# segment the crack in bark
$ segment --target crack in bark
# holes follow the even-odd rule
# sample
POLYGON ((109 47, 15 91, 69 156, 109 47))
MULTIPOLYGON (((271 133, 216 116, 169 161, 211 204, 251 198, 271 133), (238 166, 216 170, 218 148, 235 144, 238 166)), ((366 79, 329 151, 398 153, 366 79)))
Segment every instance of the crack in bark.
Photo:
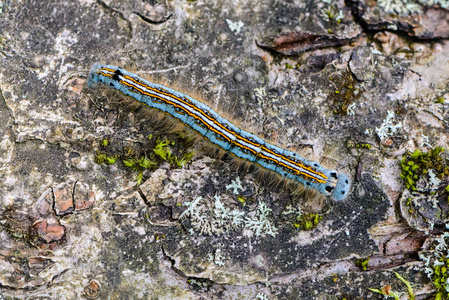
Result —
POLYGON ((446 38, 440 37, 434 37, 430 35, 426 35, 420 36, 412 35, 415 27, 411 23, 407 23, 398 19, 399 20, 384 21, 380 20, 376 23, 370 24, 363 19, 364 12, 363 9, 367 6, 359 0, 345 0, 345 6, 351 9, 351 13, 354 19, 354 22, 358 24, 362 27, 362 32, 368 35, 372 36, 379 32, 390 31, 409 39, 413 42, 434 41, 446 40, 446 38), (396 30, 389 29, 391 25, 396 26, 396 30))
POLYGON ((74 183, 72 191, 72 195, 71 195, 74 211, 72 212, 73 214, 76 210, 76 206, 75 197, 76 189, 78 182, 78 181, 77 179, 74 183))
POLYGON ((113 12, 114 13, 118 14, 118 16, 127 22, 128 31, 130 32, 130 38, 134 37, 133 36, 133 31, 132 22, 126 18, 126 16, 120 11, 113 8, 101 0, 97 0, 97 3, 101 6, 113 12))
MULTIPOLYGON (((161 245, 161 248, 164 258, 171 262, 171 269, 177 274, 186 280, 187 283, 191 286, 193 290, 197 290, 201 289, 202 290, 209 291, 213 287, 217 287, 222 288, 226 285, 234 286, 238 285, 222 284, 218 283, 208 278, 202 277, 192 276, 188 276, 183 272, 179 269, 174 266, 176 262, 174 258, 170 257, 166 252, 163 245, 161 245)), ((254 283, 247 285, 249 286, 253 284, 254 283)))
POLYGON ((153 206, 149 201, 139 186, 137 189, 137 191, 142 199, 146 205, 147 207, 151 207, 153 206))
POLYGON ((336 36, 305 31, 295 31, 279 34, 273 38, 269 37, 265 37, 260 40, 255 40, 256 45, 261 48, 270 52, 288 56, 297 55, 301 53, 326 48, 334 48, 346 45, 355 40, 360 40, 361 35, 366 34, 372 38, 377 32, 391 31, 413 42, 434 41, 438 41, 448 39, 441 37, 434 37, 434 33, 429 31, 424 34, 418 35, 415 31, 426 24, 410 22, 404 19, 388 20, 381 20, 369 22, 363 19, 365 12, 367 6, 359 0, 345 0, 345 6, 350 8, 353 22, 361 26, 361 34, 354 37, 340 38, 336 36), (391 26, 397 27, 392 31, 391 26))
POLYGON ((170 19, 173 15, 173 13, 171 13, 166 16, 162 19, 160 20, 155 20, 148 17, 138 12, 134 12, 134 14, 138 15, 142 20, 146 22, 151 24, 156 25, 164 23, 170 19))
POLYGON ((52 205, 51 205, 54 216, 59 220, 61 218, 57 215, 56 210, 56 202, 54 190, 54 189, 53 185, 50 189, 51 189, 51 193, 52 205))
POLYGON ((186 274, 174 266, 176 262, 176 260, 168 255, 165 250, 163 245, 161 245, 161 250, 164 257, 164 258, 168 260, 171 264, 170 268, 177 274, 182 277, 187 279, 188 277, 186 274))

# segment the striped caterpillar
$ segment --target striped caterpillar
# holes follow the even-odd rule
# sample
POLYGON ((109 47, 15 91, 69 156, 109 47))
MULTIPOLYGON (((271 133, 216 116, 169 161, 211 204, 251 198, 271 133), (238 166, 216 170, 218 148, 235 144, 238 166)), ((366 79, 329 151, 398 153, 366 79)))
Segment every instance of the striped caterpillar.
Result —
POLYGON ((236 126, 200 101, 180 92, 162 85, 151 82, 140 77, 119 67, 110 65, 94 64, 89 73, 88 86, 93 87, 99 85, 106 86, 138 101, 153 109, 160 111, 178 120, 220 148, 239 158, 256 164, 265 169, 273 171, 279 174, 284 178, 298 182, 308 189, 313 189, 336 201, 344 200, 349 193, 350 183, 347 176, 336 171, 325 168, 318 163, 310 161, 291 151, 283 149, 272 144, 255 135, 236 126))

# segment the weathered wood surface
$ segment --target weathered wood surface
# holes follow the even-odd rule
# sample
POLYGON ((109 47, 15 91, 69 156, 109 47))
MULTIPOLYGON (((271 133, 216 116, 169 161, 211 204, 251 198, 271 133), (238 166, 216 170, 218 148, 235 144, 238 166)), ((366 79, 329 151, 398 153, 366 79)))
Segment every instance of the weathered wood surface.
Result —
POLYGON ((394 276, 394 270, 413 283, 418 300, 435 296, 435 289, 425 273, 426 264, 418 253, 435 249, 435 237, 443 241, 448 207, 443 186, 448 184, 448 174, 440 176, 433 191, 431 178, 423 175, 420 195, 411 200, 400 174, 402 156, 417 149, 426 152, 437 146, 449 148, 448 82, 449 78, 448 11, 444 1, 321 1, 284 0, 206 1, 202 0, 58 1, 0 1, 0 299, 289 299, 381 299, 367 289, 391 285, 394 291, 406 291, 406 287, 394 276), (235 119, 241 120, 241 126, 348 174, 354 185, 347 200, 337 203, 291 196, 283 187, 268 187, 250 170, 246 173, 235 169, 227 156, 218 158, 182 137, 152 126, 147 120, 115 103, 118 97, 89 89, 85 85, 88 69, 97 61, 127 66, 143 73, 152 74, 187 93, 200 96, 235 119), (180 170, 173 159, 155 157, 154 146, 166 139, 173 143, 167 146, 178 157, 195 150, 195 157, 180 170), (142 172, 142 184, 137 185, 137 173, 121 162, 126 155, 150 158, 158 165, 142 172), (99 163, 99 154, 118 158, 114 164, 99 163), (371 257, 365 272, 355 261, 371 257))

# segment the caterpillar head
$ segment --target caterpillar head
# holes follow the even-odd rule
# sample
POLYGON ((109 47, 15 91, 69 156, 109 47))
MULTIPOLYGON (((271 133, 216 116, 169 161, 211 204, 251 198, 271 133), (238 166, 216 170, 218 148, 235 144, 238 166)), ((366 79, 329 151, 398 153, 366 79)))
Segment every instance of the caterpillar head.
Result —
POLYGON ((347 176, 343 174, 339 174, 337 180, 337 182, 333 191, 331 195, 331 198, 335 201, 341 201, 345 199, 349 193, 350 186, 350 182, 348 177, 347 176))

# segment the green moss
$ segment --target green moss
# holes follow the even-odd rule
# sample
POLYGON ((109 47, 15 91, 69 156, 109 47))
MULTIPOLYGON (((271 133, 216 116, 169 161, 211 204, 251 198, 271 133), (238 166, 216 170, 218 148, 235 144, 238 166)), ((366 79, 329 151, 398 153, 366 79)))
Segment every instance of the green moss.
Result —
POLYGON ((443 97, 441 97, 437 99, 436 102, 437 103, 444 104, 445 101, 443 97))
POLYGON ((356 266, 363 270, 364 271, 366 271, 368 267, 368 264, 370 260, 370 257, 368 257, 366 258, 360 259, 355 262, 356 266))
POLYGON ((106 163, 109 164, 114 164, 116 161, 118 157, 117 156, 114 156, 110 157, 106 157, 106 163))
POLYGON ((95 163, 100 164, 101 164, 105 163, 107 155, 103 153, 97 152, 97 154, 96 154, 94 159, 95 163))
POLYGON ((427 252, 420 253, 420 259, 425 262, 423 268, 428 277, 433 284, 436 290, 434 297, 439 300, 445 299, 449 299, 449 256, 447 255, 449 246, 449 232, 444 232, 444 233, 436 237, 433 242, 430 248, 427 252))
POLYGON ((284 65, 285 69, 297 69, 301 67, 301 64, 299 63, 294 64, 296 65, 291 65, 290 63, 285 63, 284 65))
POLYGON ((316 227, 319 223, 322 218, 323 217, 317 214, 307 213, 308 214, 303 214, 301 215, 299 220, 293 224, 296 228, 306 230, 310 230, 316 227))
POLYGON ((106 148, 108 148, 109 144, 109 140, 107 139, 102 139, 100 142, 100 149, 102 149, 102 151, 97 151, 97 154, 96 154, 94 159, 95 163, 100 164, 110 164, 110 165, 115 163, 119 156, 117 155, 109 155, 105 152, 108 152, 106 148))
POLYGON ((139 166, 143 168, 144 169, 149 169, 157 166, 157 163, 147 158, 147 156, 142 156, 138 161, 139 166))
POLYGON ((240 195, 238 197, 238 201, 243 205, 241 206, 245 206, 246 204, 246 197, 240 195))
POLYGON ((171 144, 168 140, 162 141, 157 140, 156 145, 153 150, 155 154, 161 158, 166 161, 167 160, 170 158, 171 158, 171 152, 169 147, 166 146, 169 146, 171 144))
POLYGON ((356 144, 355 146, 356 148, 367 149, 371 149, 371 145, 366 143, 362 143, 360 144, 356 144))
POLYGON ((156 233, 158 234, 155 234, 155 240, 164 240, 166 237, 166 235, 160 233, 156 233))
POLYGON ((123 162, 125 166, 129 167, 133 167, 136 163, 135 159, 131 158, 129 159, 124 159, 123 162))
POLYGON ((140 157, 134 154, 134 150, 128 149, 127 153, 122 159, 122 161, 125 167, 129 168, 135 172, 137 172, 137 174, 136 178, 138 186, 142 183, 143 175, 143 171, 147 170, 148 169, 154 169, 158 167, 159 163, 153 158, 151 159, 146 156, 148 155, 144 155, 140 157))
POLYGON ((433 270, 432 281, 437 291, 435 298, 436 299, 448 299, 449 295, 448 291, 446 289, 446 282, 448 278, 449 258, 447 256, 443 255, 442 255, 440 259, 438 261, 442 264, 440 265, 435 265, 435 264, 432 266, 433 270))
POLYGON ((163 141, 158 140, 155 147, 153 151, 156 155, 165 161, 169 162, 172 166, 177 166, 175 167, 181 168, 189 161, 191 160, 195 153, 193 152, 189 152, 184 154, 179 158, 178 156, 172 155, 172 153, 169 146, 176 144, 173 142, 171 142, 167 140, 163 141))
POLYGON ((175 142, 166 139, 164 140, 157 139, 156 142, 150 141, 154 135, 150 134, 147 140, 139 143, 139 148, 127 147, 120 149, 112 149, 110 142, 106 139, 100 140, 100 147, 101 151, 97 151, 94 159, 97 164, 115 164, 117 160, 121 161, 124 167, 137 173, 136 178, 138 184, 142 183, 144 171, 154 169, 158 167, 161 161, 167 161, 174 167, 181 168, 194 157, 194 152, 181 153, 179 156, 174 155, 170 146, 174 146, 175 142))
POLYGON ((438 178, 442 179, 445 176, 449 175, 449 166, 447 162, 442 158, 440 154, 445 150, 441 147, 436 147, 429 152, 422 152, 416 149, 413 153, 409 153, 404 156, 400 163, 401 169, 401 177, 404 181, 407 189, 415 191, 416 189, 416 183, 422 175, 428 174, 428 170, 430 169, 434 170, 438 178))
POLYGON ((192 159, 195 153, 195 152, 192 151, 192 152, 185 153, 179 160, 177 156, 173 157, 175 158, 175 162, 178 168, 181 168, 188 162, 192 159))
POLYGON ((150 168, 158 166, 157 162, 151 160, 146 156, 142 156, 144 157, 137 158, 133 157, 125 158, 123 160, 124 165, 127 167, 132 168, 137 171, 141 169, 152 169, 150 168))
POLYGON ((95 163, 100 164, 114 164, 116 161, 118 157, 117 155, 108 156, 106 153, 98 152, 97 153, 94 159, 95 163))
POLYGON ((345 70, 342 74, 338 74, 337 76, 329 78, 331 84, 334 88, 333 93, 329 93, 328 99, 328 103, 332 106, 334 113, 342 115, 348 115, 348 108, 351 104, 356 102, 361 97, 362 93, 362 89, 357 86, 357 83, 353 76, 349 70, 345 70))

